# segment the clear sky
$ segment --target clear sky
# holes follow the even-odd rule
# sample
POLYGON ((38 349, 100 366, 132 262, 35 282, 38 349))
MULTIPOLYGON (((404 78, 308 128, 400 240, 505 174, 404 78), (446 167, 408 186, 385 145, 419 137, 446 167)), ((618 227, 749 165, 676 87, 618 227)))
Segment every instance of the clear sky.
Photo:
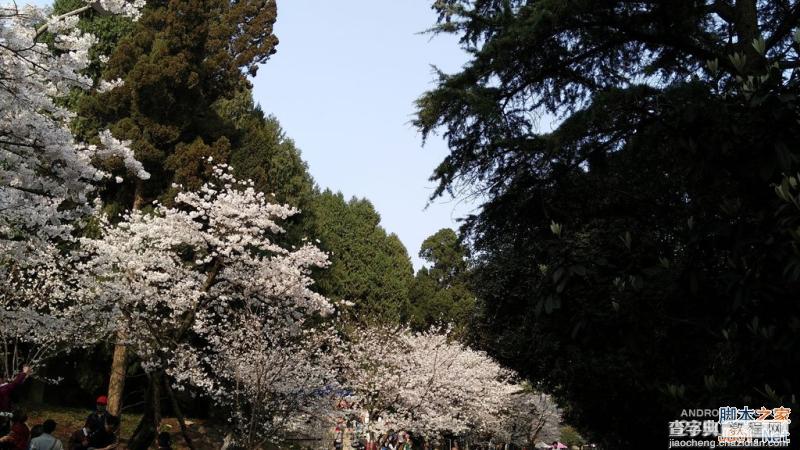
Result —
POLYGON ((343 192, 346 198, 356 196, 369 198, 381 215, 384 228, 397 234, 406 246, 416 269, 422 264, 416 255, 423 240, 441 228, 457 226, 455 219, 471 211, 472 206, 447 199, 441 200, 425 208, 434 185, 427 180, 432 172, 448 151, 441 138, 435 136, 422 148, 421 137, 411 125, 415 99, 432 86, 435 79, 431 63, 448 72, 457 71, 466 58, 453 37, 419 35, 437 20, 428 0, 278 0, 278 17, 275 31, 280 41, 277 53, 261 68, 254 82, 256 100, 266 112, 278 117, 289 137, 295 140, 310 168, 310 172, 320 187, 343 192))

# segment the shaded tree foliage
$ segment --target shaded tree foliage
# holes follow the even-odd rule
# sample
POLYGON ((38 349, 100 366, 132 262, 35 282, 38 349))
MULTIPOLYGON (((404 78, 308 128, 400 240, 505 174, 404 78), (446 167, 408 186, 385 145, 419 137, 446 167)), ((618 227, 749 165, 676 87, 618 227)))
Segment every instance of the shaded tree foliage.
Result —
POLYGON ((454 230, 445 227, 429 237, 422 243, 419 255, 429 265, 418 270, 410 289, 410 306, 408 312, 410 326, 420 330, 425 330, 437 324, 451 324, 455 329, 456 334, 462 335, 473 317, 475 310, 475 297, 469 286, 468 250, 459 240, 458 236, 454 230))
POLYGON ((681 409, 750 404, 796 407, 798 361, 800 321, 798 252, 792 235, 797 220, 773 187, 798 170, 798 45, 793 36, 800 17, 800 1, 731 1, 441 0, 433 4, 441 19, 434 32, 456 33, 472 58, 459 74, 440 74, 438 85, 419 99, 416 124, 426 136, 442 128, 451 151, 431 177, 440 184, 436 194, 477 195, 486 199, 479 213, 469 218, 462 231, 474 250, 475 286, 481 307, 479 339, 488 350, 554 392, 566 408, 568 419, 600 442, 623 449, 667 437, 667 422, 679 418, 681 409), (540 119, 549 117, 557 123, 553 132, 538 129, 540 119))
POLYGON ((413 278, 413 269, 405 247, 396 235, 387 233, 380 225, 380 216, 369 200, 354 198, 346 201, 342 194, 326 190, 315 195, 309 212, 311 217, 307 227, 308 235, 317 237, 320 241, 320 248, 330 253, 331 266, 318 276, 318 285, 322 294, 332 299, 353 302, 352 311, 356 320, 361 323, 397 323, 408 306, 409 287, 413 278))

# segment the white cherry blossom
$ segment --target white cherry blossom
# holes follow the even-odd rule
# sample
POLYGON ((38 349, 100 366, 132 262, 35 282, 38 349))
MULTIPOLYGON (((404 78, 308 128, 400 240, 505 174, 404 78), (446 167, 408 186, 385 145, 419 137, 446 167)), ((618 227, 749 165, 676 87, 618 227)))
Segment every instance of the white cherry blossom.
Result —
MULTIPOLYGON (((504 368, 486 354, 472 349, 455 340, 446 332, 430 331, 416 334, 405 328, 395 329, 364 329, 356 335, 349 349, 343 384, 352 391, 353 412, 358 416, 369 417, 370 431, 376 434, 385 433, 390 429, 406 431, 432 439, 444 434, 472 434, 491 437, 507 436, 518 420, 525 421, 537 412, 527 410, 525 419, 519 415, 526 405, 516 406, 521 399, 529 399, 524 394, 525 390, 513 372, 504 368)), ((558 425, 558 415, 547 416, 546 425, 551 428, 558 425)))
MULTIPOLYGON (((92 165, 92 158, 110 156, 121 157, 134 176, 146 178, 147 174, 125 146, 106 131, 100 135, 100 147, 76 143, 68 127, 73 114, 56 101, 75 88, 92 89, 92 80, 82 73, 89 63, 89 50, 96 41, 92 35, 80 32, 76 27, 78 16, 72 13, 51 18, 49 10, 32 6, 19 7, 12 4, 0 7, 0 131, 0 250, 7 252, 16 251, 19 258, 24 257, 17 245, 21 240, 66 238, 71 230, 70 223, 91 211, 89 199, 95 189, 93 183, 108 175, 92 165), (37 39, 45 29, 54 34, 53 45, 60 51, 56 53, 37 39), (45 26, 36 29, 43 21, 45 26)), ((138 9, 142 3, 129 3, 115 0, 118 5, 108 10, 134 15, 132 9, 138 9)))

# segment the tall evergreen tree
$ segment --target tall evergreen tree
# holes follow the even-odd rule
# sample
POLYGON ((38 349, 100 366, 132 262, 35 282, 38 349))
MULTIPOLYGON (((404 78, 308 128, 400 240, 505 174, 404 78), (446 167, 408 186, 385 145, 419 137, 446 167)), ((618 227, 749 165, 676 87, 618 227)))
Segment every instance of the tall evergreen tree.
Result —
POLYGON ((310 211, 311 216, 308 234, 320 239, 320 248, 330 253, 331 266, 319 275, 318 285, 322 293, 333 300, 346 300, 354 303, 352 310, 357 321, 363 323, 398 323, 402 313, 408 308, 408 292, 413 276, 413 269, 405 247, 395 234, 388 234, 380 225, 380 216, 368 200, 353 198, 347 202, 341 194, 326 190, 315 195, 310 211))
POLYGON ((445 228, 430 236, 422 243, 419 255, 428 265, 417 272, 410 290, 409 322, 415 329, 424 330, 438 324, 449 324, 454 327, 457 335, 465 336, 475 312, 475 297, 469 285, 469 269, 468 250, 459 240, 458 236, 454 230, 445 228))
POLYGON ((493 353, 555 392, 566 408, 569 419, 594 438, 616 449, 653 444, 652 438, 667 440, 667 422, 678 419, 683 408, 716 408, 723 405, 766 405, 796 407, 798 358, 800 350, 800 274, 795 236, 796 215, 781 217, 788 207, 773 188, 800 167, 798 112, 798 25, 800 2, 749 0, 708 1, 532 0, 438 0, 434 5, 441 19, 435 31, 457 34, 471 59, 460 73, 440 76, 437 87, 420 97, 417 124, 425 135, 443 128, 451 152, 432 175, 439 184, 438 194, 466 191, 486 199, 479 213, 469 219, 463 231, 475 254, 477 292, 482 306, 482 343, 493 353), (552 133, 538 127, 543 114, 557 117, 552 133))
POLYGON ((149 2, 141 19, 132 30, 114 46, 101 77, 109 81, 120 79, 125 83, 107 92, 81 98, 77 105, 79 131, 90 134, 106 125, 120 139, 131 140, 137 157, 154 175, 149 183, 137 186, 108 186, 116 199, 127 207, 133 204, 135 193, 148 200, 160 196, 175 182, 191 187, 198 187, 209 169, 203 160, 212 156, 218 161, 228 161, 232 146, 227 135, 230 130, 212 105, 218 100, 231 97, 249 85, 246 74, 255 75, 260 64, 265 62, 275 51, 277 39, 271 32, 277 14, 274 0, 258 0, 239 2, 211 0, 172 0, 149 2))

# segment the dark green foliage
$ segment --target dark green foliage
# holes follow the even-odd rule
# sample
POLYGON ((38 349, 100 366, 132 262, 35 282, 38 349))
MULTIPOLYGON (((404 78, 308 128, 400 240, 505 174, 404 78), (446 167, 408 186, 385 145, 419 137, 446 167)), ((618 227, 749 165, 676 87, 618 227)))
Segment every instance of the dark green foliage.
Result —
MULTIPOLYGON (((83 96, 77 104, 77 111, 80 117, 75 126, 81 136, 89 140, 99 130, 109 127, 116 137, 131 141, 136 156, 153 176, 148 182, 136 187, 129 184, 112 188, 110 198, 127 205, 133 204, 134 191, 147 200, 158 197, 168 190, 173 182, 196 188, 208 174, 210 165, 202 160, 211 157, 220 162, 227 161, 231 153, 229 136, 233 130, 212 106, 219 100, 232 97, 248 85, 243 70, 255 75, 258 64, 263 63, 274 51, 278 41, 271 33, 276 14, 276 6, 273 0, 234 2, 218 0, 172 0, 149 2, 142 17, 128 34, 115 44, 101 78, 108 80, 122 79, 126 84, 107 93, 83 96)), ((93 22, 89 29, 102 31, 102 22, 93 22)))
POLYGON ((461 73, 441 77, 438 87, 420 98, 417 125, 426 134, 443 127, 451 152, 432 177, 441 184, 437 194, 466 190, 487 199, 480 212, 468 220, 462 231, 474 250, 474 287, 482 305, 478 340, 495 355, 552 390, 566 407, 568 419, 587 435, 614 448, 629 448, 668 438, 667 421, 678 419, 683 408, 755 405, 796 407, 800 320, 800 273, 796 241, 791 238, 799 216, 773 191, 785 174, 798 173, 798 57, 792 35, 800 16, 798 2, 777 1, 698 2, 447 0, 435 3, 442 16, 438 31, 458 33, 473 57, 461 73), (553 132, 537 131, 538 118, 544 113, 559 114, 560 121, 553 132))
POLYGON ((413 270, 406 249, 395 234, 388 234, 380 225, 380 216, 368 200, 354 198, 347 202, 341 194, 326 190, 315 195, 312 202, 308 235, 319 239, 321 248, 330 253, 331 266, 319 275, 318 283, 321 293, 334 300, 346 300, 355 303, 353 307, 345 309, 345 313, 352 313, 353 318, 359 323, 397 323, 408 306, 408 290, 413 278, 413 270))
POLYGON ((269 194, 275 194, 276 201, 304 209, 309 203, 313 187, 313 182, 308 172, 308 168, 293 140, 287 137, 277 119, 273 116, 265 117, 260 107, 253 103, 251 90, 243 90, 232 99, 225 99, 218 101, 215 107, 219 114, 236 129, 229 162, 235 169, 235 175, 241 179, 253 179, 256 189, 269 194))
POLYGON ((462 335, 469 326, 475 311, 475 297, 468 285, 469 281, 468 252, 459 240, 456 232, 451 229, 441 229, 423 242, 419 254, 430 266, 419 269, 410 290, 410 304, 408 321, 414 328, 423 330, 435 325, 451 324, 458 335, 462 335))

